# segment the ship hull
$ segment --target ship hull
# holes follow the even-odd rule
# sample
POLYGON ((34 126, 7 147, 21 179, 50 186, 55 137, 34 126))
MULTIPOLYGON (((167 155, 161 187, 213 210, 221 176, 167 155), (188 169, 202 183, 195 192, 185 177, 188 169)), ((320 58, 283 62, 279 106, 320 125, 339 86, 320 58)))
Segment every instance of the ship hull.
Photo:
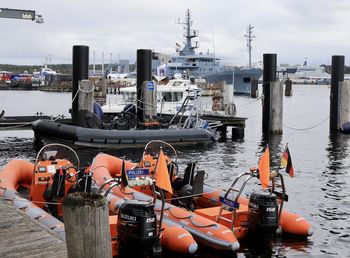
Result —
POLYGON ((254 68, 250 69, 238 69, 234 71, 232 70, 224 71, 211 74, 204 76, 204 77, 208 83, 218 83, 222 81, 226 81, 226 84, 230 85, 234 84, 234 94, 238 95, 240 94, 249 95, 251 92, 251 81, 254 79, 258 80, 261 76, 263 71, 262 70, 262 69, 257 68, 254 68), (233 79, 234 76, 234 81, 233 79))

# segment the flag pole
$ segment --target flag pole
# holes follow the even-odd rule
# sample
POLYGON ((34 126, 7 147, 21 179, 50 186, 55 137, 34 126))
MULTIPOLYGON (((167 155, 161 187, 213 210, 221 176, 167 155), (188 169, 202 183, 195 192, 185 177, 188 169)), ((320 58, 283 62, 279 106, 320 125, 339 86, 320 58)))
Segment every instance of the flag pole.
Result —
POLYGON ((125 156, 123 156, 122 166, 121 171, 121 186, 122 186, 120 190, 124 193, 125 193, 125 189, 128 184, 128 180, 125 169, 125 156))

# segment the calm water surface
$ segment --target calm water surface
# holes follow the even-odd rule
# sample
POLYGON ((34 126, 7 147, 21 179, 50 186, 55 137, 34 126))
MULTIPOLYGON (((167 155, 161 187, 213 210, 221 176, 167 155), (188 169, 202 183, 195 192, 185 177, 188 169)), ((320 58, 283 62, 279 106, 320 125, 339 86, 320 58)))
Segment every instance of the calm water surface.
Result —
MULTIPOLYGON (((273 243, 271 247, 258 254, 253 250, 246 248, 237 253, 237 257, 252 257, 260 255, 260 257, 350 257, 350 157, 349 136, 340 134, 329 135, 329 94, 330 90, 328 86, 308 86, 294 85, 294 93, 292 97, 284 97, 284 135, 272 137, 269 142, 271 155, 272 167, 276 167, 284 146, 288 143, 293 162, 296 177, 285 176, 286 185, 289 198, 286 208, 302 215, 314 225, 315 231, 314 235, 307 240, 286 239, 273 243)), ((208 172, 208 183, 215 186, 228 187, 237 174, 247 171, 251 166, 256 166, 265 144, 261 136, 261 101, 245 97, 235 97, 235 103, 237 107, 239 116, 247 117, 244 141, 230 141, 210 144, 205 147, 182 148, 178 149, 181 165, 191 160, 198 161, 199 166, 208 172)), ((6 109, 6 115, 32 115, 36 112, 40 111, 47 115, 56 115, 63 114, 67 116, 71 101, 71 93, 22 92, 0 91, 0 109, 6 109)), ((30 129, 22 131, 0 131, 0 167, 4 166, 9 160, 18 157, 33 160, 36 154, 33 144, 33 133, 30 129)), ((136 161, 141 157, 141 150, 135 151, 125 150, 112 153, 118 155, 124 155, 136 161)), ((78 153, 87 164, 97 152, 85 150, 78 153)), ((217 254, 205 251, 200 252, 199 257, 228 257, 228 254, 217 254)))

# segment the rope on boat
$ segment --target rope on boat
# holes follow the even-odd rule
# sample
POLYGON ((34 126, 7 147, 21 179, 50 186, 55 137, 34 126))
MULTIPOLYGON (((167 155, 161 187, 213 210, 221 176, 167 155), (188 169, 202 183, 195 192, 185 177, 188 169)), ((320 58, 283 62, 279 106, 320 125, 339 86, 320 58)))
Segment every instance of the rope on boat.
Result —
POLYGON ((310 130, 322 124, 329 119, 329 116, 328 116, 320 122, 315 125, 305 128, 296 128, 288 126, 284 124, 283 126, 289 129, 299 131, 305 131, 310 130))

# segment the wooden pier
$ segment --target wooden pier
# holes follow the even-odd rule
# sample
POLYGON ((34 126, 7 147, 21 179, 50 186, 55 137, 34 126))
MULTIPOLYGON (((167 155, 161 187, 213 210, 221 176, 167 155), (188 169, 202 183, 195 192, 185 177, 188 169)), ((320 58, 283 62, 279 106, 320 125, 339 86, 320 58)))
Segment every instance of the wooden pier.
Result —
POLYGON ((54 235, 38 223, 25 214, 6 204, 4 200, 0 199, 0 230, 1 234, 0 241, 0 257, 55 257, 59 258, 67 257, 66 243, 54 235))

